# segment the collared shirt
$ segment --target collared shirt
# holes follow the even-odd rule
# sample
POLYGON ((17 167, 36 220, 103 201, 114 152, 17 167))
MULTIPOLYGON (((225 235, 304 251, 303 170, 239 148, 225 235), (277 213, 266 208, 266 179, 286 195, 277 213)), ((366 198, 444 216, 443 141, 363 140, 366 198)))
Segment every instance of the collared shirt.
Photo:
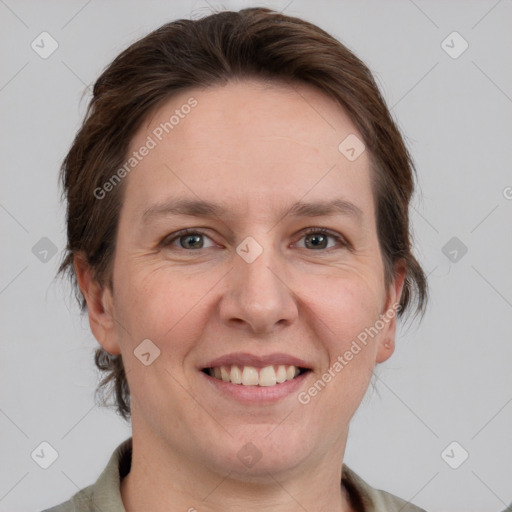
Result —
MULTIPOLYGON (((121 479, 129 473, 131 465, 132 447, 132 438, 129 438, 119 445, 112 455, 107 465, 95 483, 79 491, 68 501, 42 512, 126 512, 121 498, 120 485, 121 479)), ((384 491, 375 489, 370 486, 343 463, 342 470, 342 483, 348 491, 353 509, 358 512, 425 512, 425 511, 403 500, 384 491)))

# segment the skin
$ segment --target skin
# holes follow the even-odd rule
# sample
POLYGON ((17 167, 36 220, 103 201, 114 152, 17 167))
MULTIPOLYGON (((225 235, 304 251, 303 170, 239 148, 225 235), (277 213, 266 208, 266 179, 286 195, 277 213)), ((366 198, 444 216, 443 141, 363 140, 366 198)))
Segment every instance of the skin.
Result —
POLYGON ((111 354, 122 354, 131 392, 133 437, 132 470, 120 485, 126 512, 149 510, 248 511, 351 510, 345 490, 340 486, 342 465, 350 421, 368 387, 374 367, 392 356, 396 324, 395 317, 305 406, 298 401, 296 391, 271 404, 243 403, 216 391, 197 367, 215 358, 238 351, 259 355, 286 353, 305 360, 311 368, 298 390, 305 391, 347 351, 355 337, 399 301, 405 271, 397 265, 395 281, 385 288, 383 263, 377 237, 374 201, 371 189, 369 156, 366 151, 351 163, 337 148, 350 133, 362 138, 344 110, 322 93, 307 86, 268 84, 246 80, 221 86, 183 91, 152 113, 133 138, 130 151, 140 148, 154 129, 192 96, 199 103, 126 177, 113 270, 113 290, 94 281, 83 257, 76 255, 75 265, 82 291, 86 297, 91 328, 99 343, 111 354), (229 210, 225 216, 154 215, 144 224, 143 213, 154 205, 176 198, 202 199, 221 203, 229 210), (285 217, 294 201, 312 202, 337 198, 348 200, 361 210, 361 218, 339 213, 330 216, 285 217), (348 245, 329 237, 326 246, 311 248, 311 236, 302 232, 309 227, 330 229, 348 240, 348 245), (146 367, 132 352, 146 338, 159 347, 161 356, 146 367), (248 264, 235 250, 248 235, 254 238, 264 251, 254 262, 248 264), (253 467, 245 467, 236 455, 248 443, 254 443, 262 457, 253 467), (187 248, 187 236, 171 241, 169 235, 183 228, 200 229, 199 249, 187 248))

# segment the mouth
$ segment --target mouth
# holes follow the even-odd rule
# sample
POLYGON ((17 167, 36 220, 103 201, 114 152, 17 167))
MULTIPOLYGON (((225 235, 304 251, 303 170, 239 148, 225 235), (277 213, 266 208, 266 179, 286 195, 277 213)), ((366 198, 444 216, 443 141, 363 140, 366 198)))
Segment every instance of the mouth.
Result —
POLYGON ((288 365, 282 364, 259 367, 247 365, 239 365, 233 364, 208 367, 202 369, 202 372, 215 379, 228 383, 244 386, 248 386, 271 387, 278 386, 286 382, 291 381, 311 370, 307 368, 293 365, 288 365))

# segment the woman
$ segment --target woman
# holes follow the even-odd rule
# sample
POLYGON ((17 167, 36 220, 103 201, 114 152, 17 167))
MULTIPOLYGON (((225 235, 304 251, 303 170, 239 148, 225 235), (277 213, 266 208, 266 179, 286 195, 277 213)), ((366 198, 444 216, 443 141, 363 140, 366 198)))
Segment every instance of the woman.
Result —
POLYGON ((411 251, 408 209, 413 189, 413 167, 409 155, 368 68, 337 40, 310 23, 259 7, 167 24, 132 45, 114 60, 97 81, 88 114, 62 166, 62 178, 68 204, 68 250, 60 270, 70 274, 99 344, 95 363, 107 374, 101 385, 114 385, 118 412, 132 422, 133 436, 118 447, 98 481, 50 511, 231 510, 419 511, 415 505, 373 488, 343 464, 349 424, 368 387, 374 367, 393 354, 397 318, 414 306, 422 313, 427 297, 426 277, 411 251))

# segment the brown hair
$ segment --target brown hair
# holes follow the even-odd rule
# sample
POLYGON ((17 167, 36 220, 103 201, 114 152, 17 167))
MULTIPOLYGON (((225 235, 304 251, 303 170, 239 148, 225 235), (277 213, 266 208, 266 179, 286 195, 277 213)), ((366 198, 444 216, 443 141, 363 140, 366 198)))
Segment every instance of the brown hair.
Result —
MULTIPOLYGON (((88 262, 94 279, 103 285, 112 287, 111 270, 123 190, 122 183, 111 190, 106 201, 97 198, 97 192, 115 173, 125 160, 130 142, 143 120, 163 102, 179 91, 194 87, 206 87, 244 78, 309 84, 335 100, 344 108, 360 132, 371 157, 378 237, 383 256, 386 285, 392 282, 395 263, 403 261, 407 270, 398 313, 400 317, 415 301, 417 313, 424 313, 427 299, 427 284, 424 272, 412 253, 409 220, 409 204, 414 188, 414 166, 401 135, 388 110, 369 69, 346 47, 319 27, 297 18, 283 15, 266 8, 248 8, 237 12, 221 12, 196 20, 178 20, 164 25, 128 47, 108 66, 95 83, 92 98, 83 123, 61 168, 61 178, 67 201, 67 249, 58 273, 69 273, 83 311, 87 307, 78 285, 73 262, 74 255, 81 254, 88 262)), ((103 348, 97 348, 95 358, 96 366, 106 373, 97 390, 113 385, 118 413, 126 419, 130 417, 130 394, 121 356, 108 354, 103 348)))

